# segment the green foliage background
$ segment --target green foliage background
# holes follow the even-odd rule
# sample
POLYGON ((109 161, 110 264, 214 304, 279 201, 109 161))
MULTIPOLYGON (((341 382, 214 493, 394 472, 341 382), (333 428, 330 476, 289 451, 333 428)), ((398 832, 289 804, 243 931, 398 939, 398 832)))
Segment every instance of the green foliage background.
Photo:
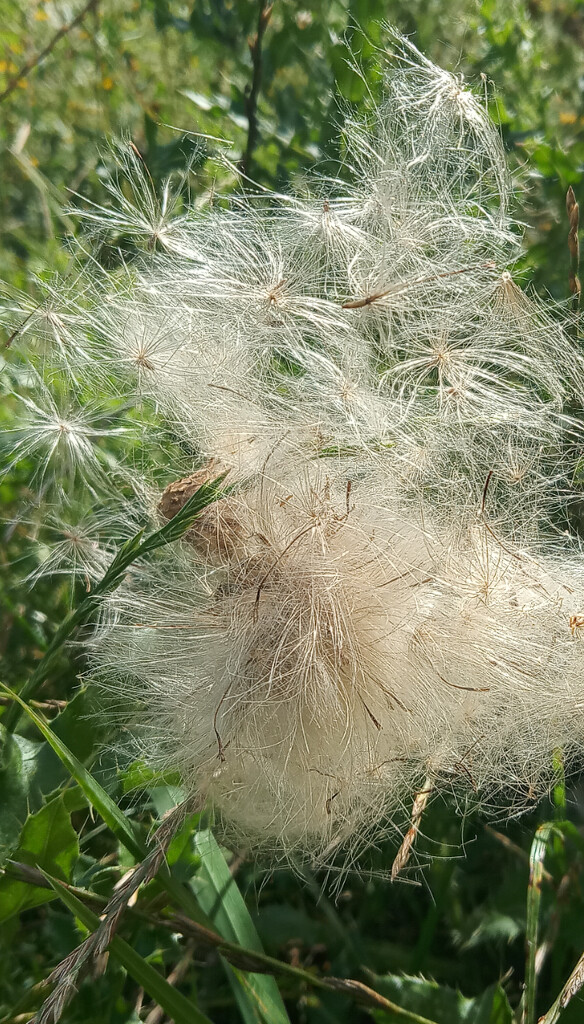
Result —
MULTIPOLYGON (((583 789, 577 778, 522 820, 488 828, 480 817, 445 804, 432 804, 425 816, 418 850, 422 868, 393 885, 382 878, 397 851, 385 845, 371 855, 369 875, 350 874, 336 902, 319 893, 324 880, 289 868, 267 869, 239 851, 215 852, 214 868, 221 874, 227 857, 245 902, 219 906, 220 913, 233 915, 235 941, 255 924, 266 953, 318 976, 359 978, 409 1012, 405 1016, 367 1008, 288 973, 279 979, 290 1020, 318 1024, 329 1022, 429 1020, 439 1024, 510 1024, 525 978, 525 933, 543 947, 535 1012, 548 1010, 584 948, 583 789), (551 817, 559 824, 532 848, 536 829, 551 817), (541 891, 528 882, 531 873, 546 855, 541 891)), ((69 207, 72 192, 107 203, 103 180, 113 161, 105 140, 125 134, 139 148, 156 183, 191 164, 184 193, 198 204, 237 187, 237 174, 215 158, 219 148, 237 165, 247 141, 246 101, 253 72, 248 41, 257 29, 257 0, 100 0, 13 89, 12 80, 83 7, 78 1, 0 0, 0 93, 9 90, 0 100, 0 278, 35 295, 35 282, 69 266, 67 239, 79 230, 69 207)), ((346 63, 351 48, 371 67, 370 86, 375 91, 376 45, 383 46, 383 19, 406 31, 430 57, 483 87, 518 178, 518 205, 526 225, 525 271, 538 288, 565 298, 568 268, 564 196, 570 183, 580 199, 584 162, 584 4, 579 0, 312 0, 276 0, 264 38, 258 141, 249 170, 252 179, 276 189, 300 185, 307 167, 330 171, 341 157, 334 125, 347 105, 359 108, 366 88, 346 63)), ((0 729, 0 1024, 27 1022, 43 999, 35 988, 84 935, 86 927, 46 888, 29 884, 10 862, 36 867, 104 898, 134 861, 114 832, 92 813, 85 793, 33 725, 21 719, 16 735, 0 729)), ((29 524, 24 520, 32 464, 26 463, 2 478, 0 679, 18 690, 29 677, 74 601, 79 598, 61 577, 40 582, 32 591, 20 582, 34 564, 29 524)), ((174 802, 173 780, 153 779, 141 764, 122 764, 108 748, 95 694, 76 687, 84 656, 76 648, 56 662, 41 696, 70 702, 53 720, 55 731, 142 833, 174 802)), ((151 917, 127 913, 118 932, 162 977, 185 964, 176 987, 216 1023, 261 1020, 254 1003, 245 1004, 215 952, 152 922, 165 906, 163 890, 153 881, 137 902, 151 917)), ((153 1012, 152 1000, 112 954, 105 976, 84 982, 61 1019, 72 1024, 136 1024, 153 1012)), ((203 906, 209 870, 186 829, 168 857, 182 882, 191 880, 203 906)), ((568 1024, 584 1019, 584 1001, 577 996, 561 1017, 568 1024)), ((14 414, 10 400, 3 400, 0 422, 9 431, 14 414)), ((262 1019, 277 1022, 275 1009, 262 1019)))

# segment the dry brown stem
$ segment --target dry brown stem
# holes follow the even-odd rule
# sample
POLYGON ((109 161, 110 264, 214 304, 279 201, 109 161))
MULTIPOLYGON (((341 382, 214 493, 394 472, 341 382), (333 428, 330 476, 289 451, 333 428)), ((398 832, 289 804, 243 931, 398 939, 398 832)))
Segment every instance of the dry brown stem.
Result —
POLYGON ((422 816, 427 805, 430 796, 433 790, 432 780, 428 777, 425 782, 423 787, 415 796, 412 809, 411 824, 402 842, 392 865, 391 874, 391 880, 394 881, 397 876, 407 864, 409 860, 412 848, 417 837, 422 816))

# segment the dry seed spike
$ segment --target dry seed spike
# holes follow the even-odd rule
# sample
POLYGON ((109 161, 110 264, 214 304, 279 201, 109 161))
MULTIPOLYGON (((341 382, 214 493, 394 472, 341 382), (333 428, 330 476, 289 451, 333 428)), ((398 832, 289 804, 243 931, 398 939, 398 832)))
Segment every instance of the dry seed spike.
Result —
POLYGON ((411 824, 404 838, 392 865, 391 874, 391 880, 394 881, 397 876, 408 863, 412 849, 418 833, 422 816, 434 787, 431 777, 428 777, 424 783, 423 788, 416 793, 412 809, 411 824))

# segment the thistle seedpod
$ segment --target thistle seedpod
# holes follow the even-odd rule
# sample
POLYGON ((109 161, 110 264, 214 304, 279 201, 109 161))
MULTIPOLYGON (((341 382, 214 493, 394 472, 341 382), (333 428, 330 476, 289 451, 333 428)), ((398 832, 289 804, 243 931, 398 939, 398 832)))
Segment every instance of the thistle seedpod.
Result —
POLYGON ((155 526, 173 517, 200 484, 229 469, 230 494, 206 509, 185 537, 136 569, 106 601, 91 645, 92 678, 139 709, 131 726, 148 762, 179 769, 185 789, 212 799, 227 828, 258 848, 326 863, 341 848, 349 859, 386 830, 404 828, 415 794, 457 788, 488 806, 520 810, 549 786, 555 749, 579 752, 584 741, 581 624, 584 617, 584 556, 568 524, 583 433, 577 416, 584 394, 583 358, 561 316, 515 283, 512 268, 521 248, 517 226, 510 217, 512 189, 499 136, 481 102, 458 77, 434 66, 405 39, 393 33, 382 102, 344 124, 347 180, 314 178, 301 196, 233 196, 220 208, 188 211, 164 223, 163 244, 128 269, 123 288, 114 270, 92 282, 102 299, 66 318, 76 342, 54 357, 77 393, 94 381, 136 410, 141 457, 118 460, 120 519, 140 506, 155 526), (176 480, 160 488, 160 466, 171 476, 176 464, 176 480))

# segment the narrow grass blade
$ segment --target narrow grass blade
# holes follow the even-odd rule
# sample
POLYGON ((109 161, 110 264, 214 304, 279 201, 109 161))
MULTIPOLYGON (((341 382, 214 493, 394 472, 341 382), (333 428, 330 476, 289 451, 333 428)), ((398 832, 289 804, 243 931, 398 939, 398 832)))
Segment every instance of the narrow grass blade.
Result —
MULTIPOLYGON (((321 979, 293 966, 279 962, 263 953, 261 942, 245 904, 212 833, 206 830, 195 835, 195 845, 203 860, 197 877, 191 881, 192 889, 173 878, 166 864, 162 864, 156 877, 177 906, 193 921, 207 928, 213 923, 229 944, 229 954, 252 965, 253 955, 259 953, 259 961, 266 970, 292 975, 305 984, 342 991, 362 1002, 389 1008, 389 1002, 358 983, 341 979, 321 979)), ((97 781, 37 712, 1 682, 0 688, 21 705, 78 784, 88 800, 119 840, 139 862, 150 852, 135 828, 97 781)), ((271 974, 260 974, 246 967, 245 971, 226 963, 230 984, 237 987, 237 1001, 245 1024, 256 1024, 258 1012, 267 1024, 289 1024, 289 1018, 275 981, 271 974)))
MULTIPOLYGON (((530 867, 536 856, 541 855, 543 865, 543 858, 547 849, 550 838, 554 836, 570 840, 578 849, 580 853, 584 853, 584 840, 574 823, 567 820, 559 821, 541 826, 537 833, 532 848, 530 859, 530 867), (547 839, 544 834, 543 852, 540 845, 536 846, 538 833, 547 830, 547 839)), ((584 955, 583 953, 557 998, 547 1012, 539 1018, 537 1024, 555 1024, 568 1004, 584 985, 584 955)), ((556 808, 560 811, 564 803, 563 794, 559 801, 555 800, 556 808)), ((535 1008, 533 1008, 531 1020, 535 1020, 535 1008)), ((529 912, 528 914, 528 930, 529 928, 529 912)), ((559 766, 554 761, 556 769, 559 766)), ((524 1016, 526 1022, 530 1019, 524 1016)), ((530 871, 533 875, 533 866, 530 871)))
POLYGON ((541 891, 544 872, 544 861, 549 843, 556 831, 556 826, 551 823, 546 823, 538 827, 532 845, 530 853, 530 872, 527 899, 526 958, 526 973, 523 1010, 523 1024, 535 1024, 535 1013, 537 978, 536 956, 537 952, 539 919, 541 900, 541 891))
MULTIPOLYGON (((242 946, 248 945, 249 951, 263 953, 261 943, 243 900, 212 834, 207 831, 196 836, 195 841, 198 850, 205 858, 200 870, 200 878, 194 880, 193 890, 173 878, 165 862, 158 870, 157 879, 178 907, 194 921, 207 927, 214 921, 219 932, 223 937, 242 946)), ((135 828, 104 789, 37 712, 1 682, 0 688, 17 701, 42 734, 83 791, 88 800, 119 840, 138 862, 144 860, 150 851, 135 828)), ((242 972, 229 966, 230 981, 238 986, 238 1003, 246 1002, 247 1013, 241 1013, 245 1021, 255 1023, 257 1017, 249 1015, 257 1008, 267 1024, 289 1024, 289 1019, 274 978, 270 975, 242 972)))
MULTIPOLYGON (((118 936, 114 936, 109 946, 110 951, 134 979, 165 1012, 177 1024, 212 1024, 209 1018, 194 1004, 173 987, 124 940, 118 936)), ((64 904, 89 930, 95 931, 100 923, 99 917, 79 900, 72 892, 45 872, 45 877, 64 904)))
MULTIPOLYGON (((198 903, 189 898, 189 891, 173 879, 164 864, 158 875, 159 880, 174 901, 197 921, 207 923, 197 903, 207 914, 209 906, 218 916, 217 928, 225 937, 244 945, 257 952, 263 952, 260 941, 243 900, 211 832, 200 833, 203 843, 196 848, 207 858, 206 865, 202 865, 202 883, 196 890, 198 903)), ((36 712, 3 684, 1 688, 14 697, 32 720, 108 826, 138 861, 143 860, 149 852, 132 825, 91 774, 36 712)), ((267 1024, 289 1024, 289 1019, 274 978, 269 975, 244 974, 229 967, 230 976, 238 983, 238 1002, 250 1001, 249 1011, 257 1007, 267 1024)), ((245 1013, 243 1018, 251 1022, 254 1018, 245 1013)))
MULTIPOLYGON (((235 966, 245 960, 251 972, 256 965, 258 972, 281 974, 297 981, 303 990, 313 988, 335 992, 371 1009, 385 1011, 413 1024, 438 1024, 436 1022, 397 1005, 377 991, 356 980, 331 977, 320 977, 310 971, 239 946, 185 917, 172 915, 167 918, 151 917, 135 907, 128 910, 132 914, 139 914, 142 919, 149 919, 159 926, 164 925, 203 946, 221 951, 226 958, 234 958, 230 965, 234 968, 228 976, 235 986, 236 1000, 245 1024, 253 1024, 261 1019, 256 1002, 246 998, 247 981, 242 967, 235 966)), ((13 865, 9 868, 13 874, 32 885, 50 886, 42 872, 27 865, 13 865), (26 872, 22 878, 22 867, 26 872)), ((91 908, 101 911, 107 904, 107 899, 93 891, 66 885, 66 889, 91 908)), ((28 991, 13 1009, 15 1013, 30 1008, 47 989, 47 984, 42 982, 28 991)), ((388 979, 384 977, 373 976, 376 983, 383 985, 388 979)))
POLYGON ((579 206, 571 184, 566 193, 566 209, 569 222, 568 245, 570 258, 569 279, 569 287, 572 298, 572 310, 578 314, 581 297, 581 283, 579 277, 580 253, 578 233, 579 229, 579 206))
MULTIPOLYGON (((220 488, 226 476, 225 472, 213 481, 203 484, 185 503, 178 513, 161 528, 143 539, 143 530, 125 543, 115 556, 102 579, 96 586, 65 619, 57 631, 38 666, 21 690, 20 697, 24 700, 29 700, 47 676, 64 643, 79 624, 87 619, 101 598, 120 585, 129 566, 140 557, 150 554, 158 548, 175 541, 188 531, 205 507, 214 502, 228 490, 220 488)), ((13 728, 19 716, 18 705, 13 705, 3 717, 3 724, 9 729, 13 728)))
POLYGON ((236 1005, 242 1020, 244 1024, 262 1024, 262 1019, 255 999, 252 992, 246 991, 245 984, 245 976, 225 961, 223 961, 227 976, 236 1005))
MULTIPOLYGON (((223 937, 259 953, 263 952, 261 942, 240 892, 212 833, 208 830, 195 834, 195 846, 201 857, 201 867, 192 882, 200 905, 223 937)), ((274 978, 270 975, 232 971, 241 986, 240 991, 247 992, 267 1024, 289 1024, 289 1018, 274 978)))

